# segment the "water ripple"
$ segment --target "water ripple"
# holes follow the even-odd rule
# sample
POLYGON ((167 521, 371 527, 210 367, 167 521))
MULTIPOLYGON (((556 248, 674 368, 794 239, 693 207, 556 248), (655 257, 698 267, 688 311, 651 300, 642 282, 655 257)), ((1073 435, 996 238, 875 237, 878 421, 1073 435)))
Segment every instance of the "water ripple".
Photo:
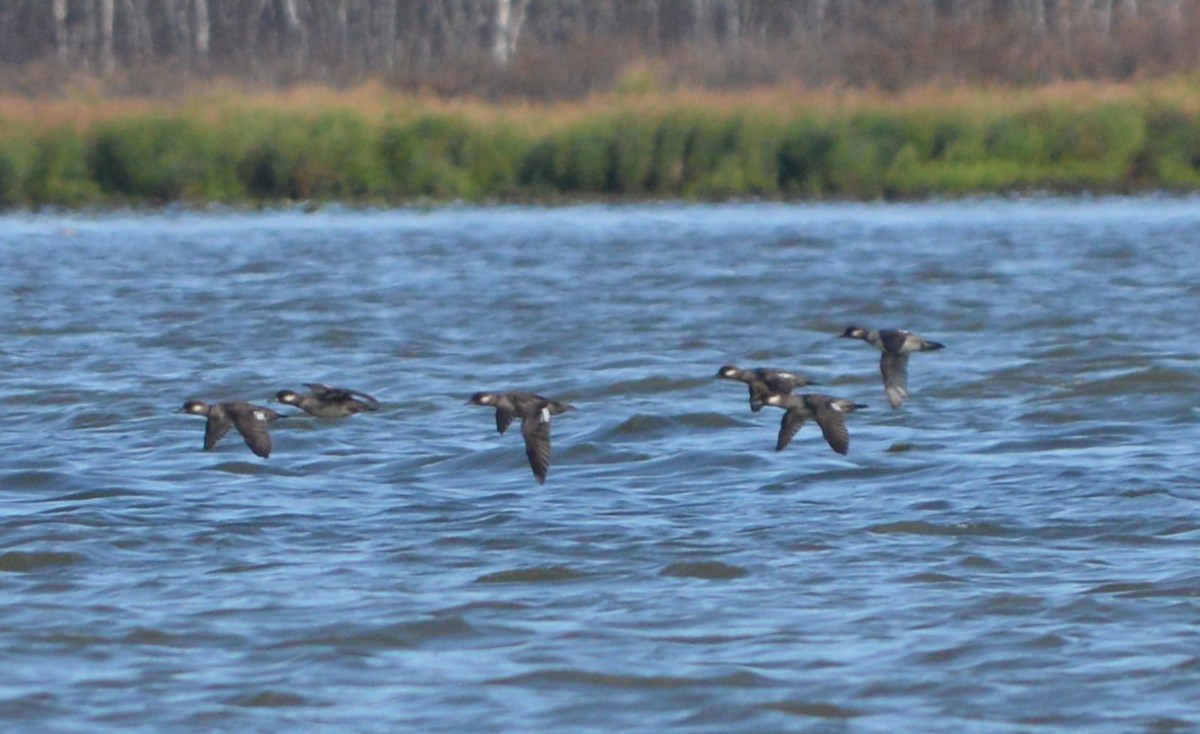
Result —
POLYGON ((449 731, 1168 731, 1200 726, 1194 636, 1200 539, 1200 354, 1192 322, 1200 280, 1200 213, 1195 197, 867 204, 644 205, 416 210, 11 214, 0 229, 0 286, 9 309, 0 324, 0 395, 9 416, 0 433, 0 717, 12 731, 244 730, 449 731), (202 420, 173 413, 185 399, 266 401, 307 381, 349 386, 381 397, 381 410, 336 422, 294 417, 272 425, 273 456, 259 460, 234 433, 205 453, 202 420), (810 423, 784 452, 774 451, 781 411, 749 412, 744 388, 712 377, 726 363, 801 369, 821 382, 817 390, 871 405, 850 417, 851 453, 836 456, 810 423), (550 478, 534 482, 517 426, 498 436, 490 413, 462 403, 475 390, 525 388, 577 405, 554 421, 550 478), (948 348, 912 356, 906 405, 888 408, 872 347, 836 336, 851 323, 912 328, 948 348))

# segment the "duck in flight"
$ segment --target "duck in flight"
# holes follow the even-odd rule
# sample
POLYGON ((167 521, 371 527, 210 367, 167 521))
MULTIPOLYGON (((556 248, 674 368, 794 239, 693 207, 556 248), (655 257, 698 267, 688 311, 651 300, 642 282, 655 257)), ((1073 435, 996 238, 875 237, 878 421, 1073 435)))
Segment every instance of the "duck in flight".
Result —
POLYGON ((815 420, 829 446, 836 452, 844 455, 848 453, 849 445, 849 435, 845 423, 845 414, 868 407, 863 404, 857 404, 849 400, 818 394, 796 394, 786 395, 774 394, 766 397, 764 404, 785 409, 777 440, 776 451, 782 451, 790 442, 806 421, 811 418, 815 420))
POLYGON ((938 350, 944 348, 943 344, 925 339, 910 331, 898 329, 884 329, 876 331, 856 326, 848 326, 840 336, 844 338, 853 338, 860 339, 874 346, 882 351, 880 366, 885 391, 892 409, 898 408, 908 396, 907 381, 909 353, 938 350))
POLYGON ((309 390, 308 394, 301 394, 289 389, 281 390, 276 393, 274 401, 297 407, 314 416, 322 418, 340 418, 367 411, 377 410, 380 402, 371 395, 352 389, 331 387, 318 383, 304 383, 309 390))
POLYGON ((534 475, 539 483, 544 485, 550 462, 551 446, 550 434, 551 416, 573 410, 574 406, 530 393, 513 391, 509 392, 478 392, 465 402, 469 405, 476 405, 495 408, 496 425, 498 433, 503 434, 515 418, 521 418, 521 431, 525 445, 527 457, 534 475))
POLYGON ((725 365, 720 368, 715 377, 739 381, 748 385, 751 412, 759 412, 765 403, 765 398, 772 394, 790 394, 795 388, 819 384, 798 373, 769 368, 757 368, 743 369, 733 365, 725 365))
POLYGON ((279 413, 267 408, 243 402, 223 402, 210 404, 197 400, 188 400, 177 412, 204 416, 207 417, 203 448, 207 451, 212 450, 217 444, 232 428, 236 428, 254 454, 264 458, 268 457, 271 451, 272 443, 268 428, 269 423, 282 417, 279 413))

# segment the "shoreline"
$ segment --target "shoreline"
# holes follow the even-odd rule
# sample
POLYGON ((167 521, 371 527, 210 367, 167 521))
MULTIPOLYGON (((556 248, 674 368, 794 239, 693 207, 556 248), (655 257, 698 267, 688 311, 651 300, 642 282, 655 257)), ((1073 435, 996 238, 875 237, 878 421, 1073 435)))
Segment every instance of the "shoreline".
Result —
POLYGON ((607 94, 571 103, 495 105, 473 100, 440 100, 393 93, 376 83, 345 91, 314 86, 259 94, 215 84, 176 101, 95 97, 0 100, 0 208, 24 208, 223 203, 254 208, 281 202, 340 202, 351 205, 436 205, 456 201, 551 205, 598 201, 718 201, 742 199, 792 201, 902 201, 982 195, 1184 193, 1200 189, 1200 80, 1178 78, 1131 84, 1073 84, 1024 89, 929 88, 891 95, 853 90, 758 89, 738 93, 679 91, 653 95, 607 94))

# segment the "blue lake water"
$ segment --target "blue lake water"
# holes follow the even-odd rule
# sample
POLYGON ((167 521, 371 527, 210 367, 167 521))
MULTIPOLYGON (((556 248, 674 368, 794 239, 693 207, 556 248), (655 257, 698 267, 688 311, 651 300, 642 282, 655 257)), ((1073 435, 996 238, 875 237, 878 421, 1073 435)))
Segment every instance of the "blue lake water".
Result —
POLYGON ((1200 199, 997 200, 911 204, 759 204, 234 213, 170 212, 0 216, 0 721, 5 731, 210 731, 1181 732, 1200 724, 1200 199), (275 391, 317 381, 363 390, 381 399, 382 410, 338 422, 295 417, 273 424, 274 453, 260 460, 232 433, 212 452, 201 451, 204 420, 172 413, 187 399, 268 401, 275 391), (819 391, 870 405, 848 417, 850 454, 839 457, 808 424, 784 452, 773 451, 781 411, 749 412, 744 385, 712 378, 723 363, 798 369, 821 383, 819 391), (516 428, 499 437, 490 411, 462 404, 475 390, 522 388, 573 403, 577 410, 555 418, 553 464, 545 487, 533 481, 516 428), (910 328, 948 347, 911 357, 908 403, 888 408, 872 346, 836 337, 848 325, 910 328))

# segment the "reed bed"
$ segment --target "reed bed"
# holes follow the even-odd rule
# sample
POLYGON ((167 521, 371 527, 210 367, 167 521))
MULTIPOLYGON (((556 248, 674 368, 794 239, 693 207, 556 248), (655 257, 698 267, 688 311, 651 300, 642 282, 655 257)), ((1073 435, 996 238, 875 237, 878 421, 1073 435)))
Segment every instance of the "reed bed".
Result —
POLYGON ((740 93, 683 91, 649 94, 612 93, 573 103, 500 105, 397 94, 378 84, 342 91, 316 87, 258 93, 217 86, 172 101, 111 98, 87 94, 49 100, 0 99, 0 206, 20 207, 223 202, 237 204, 335 200, 363 204, 433 200, 503 201, 650 198, 877 199, 1019 192, 1117 192, 1200 189, 1200 82, 1188 78, 1135 84, 1074 84, 1028 89, 926 88, 893 95, 860 91, 766 89, 740 93))

